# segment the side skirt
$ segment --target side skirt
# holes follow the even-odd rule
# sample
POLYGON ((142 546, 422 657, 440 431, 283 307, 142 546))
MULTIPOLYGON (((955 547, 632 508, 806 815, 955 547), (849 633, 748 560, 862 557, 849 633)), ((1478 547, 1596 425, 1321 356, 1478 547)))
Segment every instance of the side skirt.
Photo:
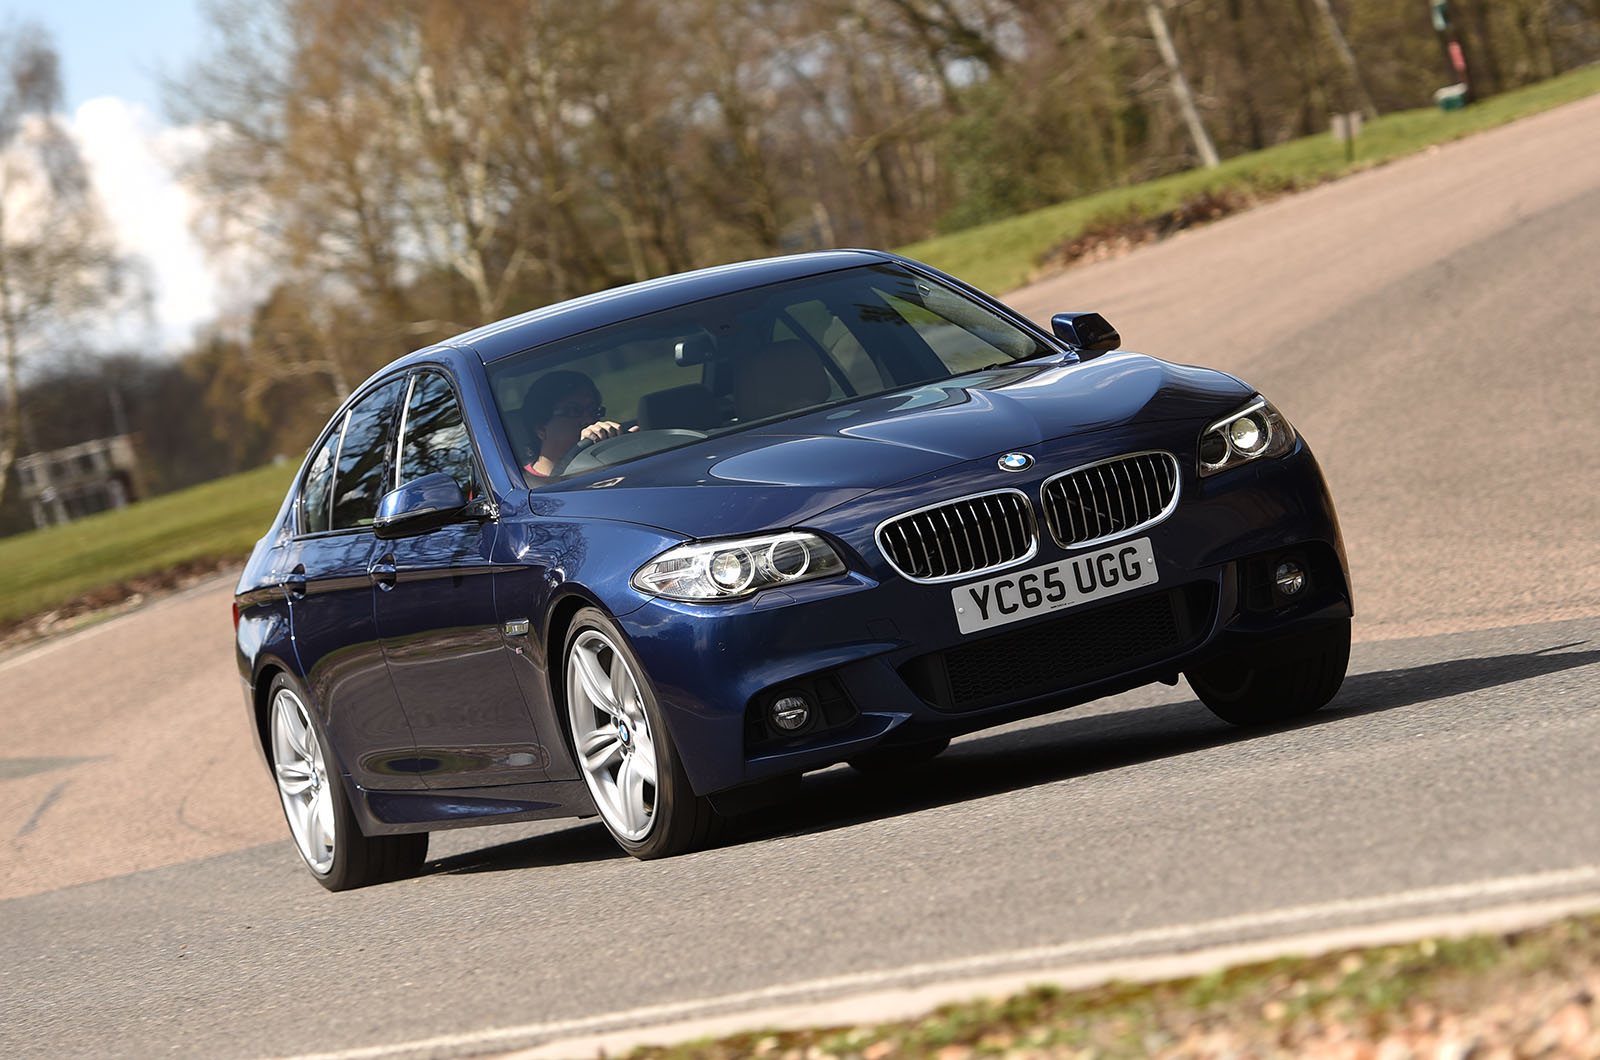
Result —
POLYGON ((552 818, 592 816, 597 812, 583 780, 451 790, 371 791, 356 786, 347 774, 342 778, 363 832, 369 836, 424 832, 552 818))

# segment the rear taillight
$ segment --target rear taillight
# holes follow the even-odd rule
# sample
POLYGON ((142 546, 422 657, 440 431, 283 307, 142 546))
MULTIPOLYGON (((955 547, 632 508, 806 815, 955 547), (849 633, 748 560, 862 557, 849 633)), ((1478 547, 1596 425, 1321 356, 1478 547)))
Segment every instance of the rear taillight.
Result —
POLYGON ((237 632, 240 620, 240 609, 236 600, 232 605, 232 613, 233 629, 237 632))

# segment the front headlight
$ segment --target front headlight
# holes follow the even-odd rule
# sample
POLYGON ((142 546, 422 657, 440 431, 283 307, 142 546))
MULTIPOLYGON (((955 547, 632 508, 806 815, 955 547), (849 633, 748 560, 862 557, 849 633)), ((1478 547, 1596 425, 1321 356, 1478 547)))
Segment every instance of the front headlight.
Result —
POLYGON ((1200 437, 1198 449, 1199 477, 1212 475, 1258 458, 1280 456, 1290 451, 1298 438, 1290 422, 1264 397, 1257 395, 1244 407, 1207 427, 1200 437))
POLYGON ((842 573, 846 568, 839 556, 820 536, 802 531, 788 531, 780 533, 728 540, 686 543, 666 551, 641 567, 630 580, 633 587, 646 594, 687 602, 741 599, 769 587, 780 586, 842 573))

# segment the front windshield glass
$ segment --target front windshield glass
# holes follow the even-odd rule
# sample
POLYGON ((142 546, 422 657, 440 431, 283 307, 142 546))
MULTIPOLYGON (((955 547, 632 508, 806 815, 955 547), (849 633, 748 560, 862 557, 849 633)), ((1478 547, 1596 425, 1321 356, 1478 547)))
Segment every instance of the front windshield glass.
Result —
POLYGON ((492 390, 508 437, 531 486, 833 404, 948 378, 1054 351, 996 313, 955 290, 889 264, 844 270, 708 299, 598 329, 505 358, 488 367, 492 390), (610 436, 586 449, 577 449, 586 431, 610 436))

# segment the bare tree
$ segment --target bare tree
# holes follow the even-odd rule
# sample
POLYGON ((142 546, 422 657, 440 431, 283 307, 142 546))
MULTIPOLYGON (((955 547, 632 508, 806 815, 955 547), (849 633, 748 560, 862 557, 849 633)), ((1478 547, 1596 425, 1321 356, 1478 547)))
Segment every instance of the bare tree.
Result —
POLYGON ((457 330, 457 321, 437 319, 418 307, 411 289, 416 263, 405 200, 394 193, 415 152, 396 132, 405 112, 387 75, 399 62, 394 53, 404 42, 405 23, 380 20, 372 3, 321 4, 295 0, 248 3, 231 0, 209 8, 216 32, 211 57, 169 88, 169 107, 181 121, 209 130, 207 146, 185 175, 205 196, 200 231, 213 253, 226 254, 243 245, 263 262, 244 341, 233 348, 248 364, 248 383, 237 394, 254 413, 267 393, 280 384, 305 387, 315 407, 338 402, 369 370, 422 341, 457 330))
POLYGON ((107 303, 121 291, 125 269, 105 235, 87 176, 74 144, 57 120, 60 92, 57 57, 49 38, 36 26, 26 25, 0 36, 0 346, 4 360, 4 419, 0 426, 0 500, 19 451, 22 433, 21 371, 24 359, 40 351, 64 328, 87 311, 107 303))
POLYGON ((1170 73, 1174 95, 1197 152, 1205 166, 1212 169, 1219 164, 1219 157, 1194 104, 1192 94, 1178 57, 1160 4, 1152 1, 1146 4, 1146 14, 1160 54, 1170 73))

